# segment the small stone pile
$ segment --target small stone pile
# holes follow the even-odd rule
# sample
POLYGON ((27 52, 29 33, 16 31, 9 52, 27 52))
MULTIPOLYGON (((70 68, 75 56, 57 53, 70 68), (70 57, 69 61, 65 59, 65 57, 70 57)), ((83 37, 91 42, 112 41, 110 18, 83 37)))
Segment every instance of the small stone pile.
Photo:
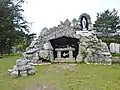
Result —
POLYGON ((9 69, 8 71, 8 75, 12 77, 17 77, 21 76, 26 77, 26 76, 35 74, 35 69, 33 65, 32 67, 31 63, 30 65, 28 60, 26 60, 22 59, 24 60, 20 59, 19 59, 16 61, 16 65, 12 67, 14 68, 13 69, 9 69))

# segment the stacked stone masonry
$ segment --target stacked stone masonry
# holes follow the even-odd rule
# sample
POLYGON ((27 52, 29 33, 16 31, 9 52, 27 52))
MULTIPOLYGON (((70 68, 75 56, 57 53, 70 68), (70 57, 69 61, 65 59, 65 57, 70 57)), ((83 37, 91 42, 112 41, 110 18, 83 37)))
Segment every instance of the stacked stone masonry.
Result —
POLYGON ((35 74, 35 70, 34 66, 33 66, 27 62, 29 62, 30 61, 19 59, 16 61, 16 65, 14 66, 13 67, 13 68, 8 70, 8 75, 12 77, 17 77, 21 76, 26 77, 26 76, 35 74))

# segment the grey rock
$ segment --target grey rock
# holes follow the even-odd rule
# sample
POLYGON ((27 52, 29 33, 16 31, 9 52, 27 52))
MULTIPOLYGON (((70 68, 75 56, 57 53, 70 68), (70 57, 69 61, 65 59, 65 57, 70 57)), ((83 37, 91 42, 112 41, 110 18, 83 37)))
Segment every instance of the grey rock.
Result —
POLYGON ((28 61, 19 59, 16 61, 16 65, 21 66, 22 65, 26 65, 28 63, 26 62, 28 61))
POLYGON ((32 68, 33 67, 29 64, 27 65, 26 66, 26 70, 28 70, 32 68))
POLYGON ((18 77, 18 71, 14 71, 10 73, 12 74, 9 76, 14 77, 16 77, 14 78, 18 77))
POLYGON ((22 71, 26 70, 26 65, 21 65, 23 66, 18 66, 18 70, 22 71))
POLYGON ((27 57, 28 60, 32 60, 33 58, 33 54, 28 54, 27 57))
POLYGON ((14 65, 13 67, 13 71, 18 71, 19 69, 17 65, 14 65))
POLYGON ((49 50, 41 50, 39 53, 40 57, 44 57, 43 58, 49 57, 49 52, 50 54, 49 50))
POLYGON ((53 47, 52 47, 50 42, 46 42, 43 47, 44 50, 53 50, 53 47))
POLYGON ((20 76, 25 77, 28 75, 27 71, 20 71, 20 76))
POLYGON ((78 54, 76 60, 77 62, 81 62, 84 61, 81 55, 82 54, 78 54))
POLYGON ((13 70, 11 69, 9 69, 7 73, 7 75, 9 75, 10 76, 13 70))
POLYGON ((26 54, 32 54, 37 52, 38 50, 39 52, 39 48, 35 48, 31 49, 27 51, 26 50, 26 54))
POLYGON ((28 71, 28 74, 31 75, 35 74, 35 69, 32 69, 28 71))

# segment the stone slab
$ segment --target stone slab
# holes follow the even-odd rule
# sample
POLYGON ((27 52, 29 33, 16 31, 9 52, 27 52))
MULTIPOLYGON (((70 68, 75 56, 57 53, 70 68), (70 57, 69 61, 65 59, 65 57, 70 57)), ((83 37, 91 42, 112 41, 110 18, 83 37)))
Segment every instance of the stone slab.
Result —
POLYGON ((25 65, 27 64, 27 60, 23 60, 19 59, 16 61, 16 65, 18 66, 25 65))

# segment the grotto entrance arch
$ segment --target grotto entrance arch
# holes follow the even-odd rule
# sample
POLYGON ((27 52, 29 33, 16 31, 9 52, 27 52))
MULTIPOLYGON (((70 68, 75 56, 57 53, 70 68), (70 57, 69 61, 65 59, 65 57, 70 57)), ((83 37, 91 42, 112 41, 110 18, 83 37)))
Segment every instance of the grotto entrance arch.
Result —
POLYGON ((53 48, 54 61, 55 60, 65 60, 66 59, 71 60, 75 60, 78 54, 79 45, 78 41, 79 43, 79 40, 75 38, 63 36, 61 37, 49 40, 53 48))

